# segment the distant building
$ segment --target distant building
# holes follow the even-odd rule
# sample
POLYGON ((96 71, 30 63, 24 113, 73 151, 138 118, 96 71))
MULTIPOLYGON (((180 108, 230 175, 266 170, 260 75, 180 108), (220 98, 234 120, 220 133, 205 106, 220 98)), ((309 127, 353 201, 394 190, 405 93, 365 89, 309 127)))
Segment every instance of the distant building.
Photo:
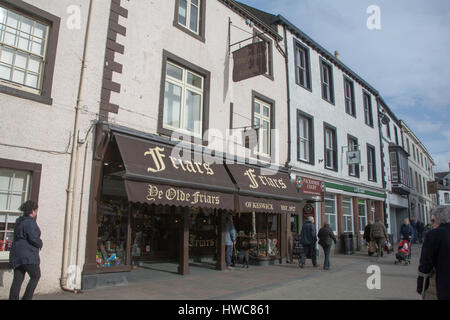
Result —
MULTIPOLYGON (((449 205, 450 207, 450 171, 442 172, 435 173, 435 176, 437 184, 437 204, 440 205, 449 205)), ((450 170, 450 162, 449 164, 449 170, 450 170)))

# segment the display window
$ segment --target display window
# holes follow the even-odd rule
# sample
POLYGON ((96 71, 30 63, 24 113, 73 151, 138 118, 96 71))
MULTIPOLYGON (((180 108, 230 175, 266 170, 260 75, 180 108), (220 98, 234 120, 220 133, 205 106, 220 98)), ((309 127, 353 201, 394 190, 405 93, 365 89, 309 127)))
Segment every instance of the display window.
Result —
POLYGON ((219 232, 218 227, 220 225, 217 211, 212 209, 200 209, 192 208, 190 215, 189 242, 189 257, 195 262, 212 262, 217 261, 219 232))
POLYGON ((129 209, 127 203, 122 200, 115 200, 111 199, 102 201, 100 205, 100 221, 98 227, 98 238, 96 260, 98 268, 108 268, 126 265, 126 249, 129 209))
POLYGON ((255 213, 242 213, 234 216, 234 223, 237 233, 237 239, 236 248, 238 251, 243 250, 248 250, 249 256, 257 259, 260 258, 274 258, 279 257, 280 250, 279 243, 279 218, 277 214, 255 213))

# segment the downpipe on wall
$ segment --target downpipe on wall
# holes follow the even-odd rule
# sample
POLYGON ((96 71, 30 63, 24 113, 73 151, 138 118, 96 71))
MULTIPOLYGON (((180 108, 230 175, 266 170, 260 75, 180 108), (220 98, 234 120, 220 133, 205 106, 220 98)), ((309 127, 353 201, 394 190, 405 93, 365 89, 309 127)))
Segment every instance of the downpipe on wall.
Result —
MULTIPOLYGON (((60 285, 63 290, 76 293, 80 292, 82 288, 75 288, 76 284, 75 282, 72 288, 68 283, 68 269, 71 259, 72 252, 73 224, 74 219, 75 203, 77 184, 78 169, 79 137, 79 122, 81 106, 80 106, 86 60, 87 50, 87 45, 89 37, 90 26, 92 11, 92 0, 90 0, 86 27, 82 60, 80 74, 77 98, 77 104, 75 108, 75 114, 71 156, 68 181, 66 206, 65 213, 65 220, 63 244, 63 252, 60 285)), ((77 270, 78 266, 75 266, 75 280, 76 278, 77 270)), ((77 228, 81 228, 79 224, 77 228)))

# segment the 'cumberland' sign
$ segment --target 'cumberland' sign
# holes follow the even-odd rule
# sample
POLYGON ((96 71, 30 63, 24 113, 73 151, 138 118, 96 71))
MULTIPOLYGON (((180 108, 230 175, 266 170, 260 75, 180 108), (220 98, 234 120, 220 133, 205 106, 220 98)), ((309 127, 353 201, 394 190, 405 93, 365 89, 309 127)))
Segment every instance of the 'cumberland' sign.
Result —
POLYGON ((233 71, 233 81, 236 82, 244 80, 256 76, 265 74, 267 71, 266 50, 266 46, 265 42, 261 41, 246 46, 234 52, 233 53, 234 66, 233 71))

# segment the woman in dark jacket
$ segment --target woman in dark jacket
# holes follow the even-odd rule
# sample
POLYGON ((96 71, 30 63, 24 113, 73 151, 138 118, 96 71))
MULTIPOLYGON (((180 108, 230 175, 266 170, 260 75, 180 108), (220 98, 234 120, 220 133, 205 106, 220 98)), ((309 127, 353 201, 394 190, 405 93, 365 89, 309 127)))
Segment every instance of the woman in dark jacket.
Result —
POLYGON ((326 222, 325 222, 323 227, 319 230, 318 234, 319 242, 318 242, 322 247, 324 251, 325 258, 324 259, 324 265, 323 269, 325 270, 329 270, 330 266, 330 255, 332 243, 333 240, 336 245, 336 238, 328 223, 326 222))
POLYGON ((41 233, 36 221, 38 209, 38 205, 30 200, 22 204, 20 209, 24 214, 16 220, 14 231, 14 238, 10 252, 9 267, 14 269, 14 277, 10 291, 10 300, 18 300, 22 284, 26 273, 28 273, 30 279, 22 300, 31 300, 36 287, 41 276, 39 252, 43 244, 40 238, 41 233))

